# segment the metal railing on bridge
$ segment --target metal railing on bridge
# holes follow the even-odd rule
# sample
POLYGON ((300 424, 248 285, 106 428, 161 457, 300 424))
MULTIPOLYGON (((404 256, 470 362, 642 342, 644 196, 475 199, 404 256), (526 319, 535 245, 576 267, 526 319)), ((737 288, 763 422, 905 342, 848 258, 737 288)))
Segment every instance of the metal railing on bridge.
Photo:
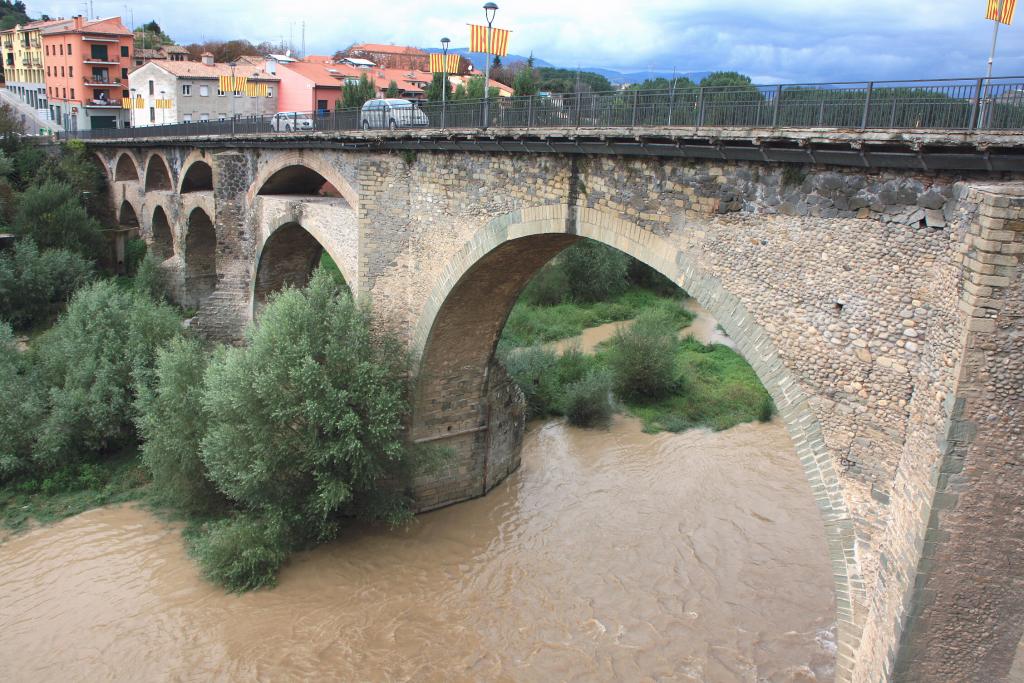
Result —
POLYGON ((1024 130, 1024 77, 892 81, 678 88, 658 90, 624 90, 491 98, 486 121, 482 99, 416 103, 427 119, 424 125, 403 125, 411 116, 374 120, 360 109, 348 109, 227 118, 219 120, 84 131, 68 131, 62 136, 87 139, 210 136, 227 136, 277 132, 350 131, 390 127, 428 130, 506 128, 529 129, 554 128, 610 128, 701 127, 947 130, 1024 130))

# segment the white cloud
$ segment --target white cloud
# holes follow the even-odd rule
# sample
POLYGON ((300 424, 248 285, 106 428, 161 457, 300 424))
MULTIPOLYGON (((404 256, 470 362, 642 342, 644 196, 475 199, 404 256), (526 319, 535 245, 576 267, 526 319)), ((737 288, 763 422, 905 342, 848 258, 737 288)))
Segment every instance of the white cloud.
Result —
MULTIPOLYGON (((959 0, 835 0, 831 2, 800 0, 686 0, 592 1, 502 0, 495 25, 513 30, 509 49, 518 54, 531 54, 562 66, 599 66, 640 70, 649 68, 695 70, 733 69, 775 80, 833 80, 853 78, 941 77, 978 75, 985 67, 992 25, 983 18, 984 3, 959 0)), ((161 0, 139 0, 131 4, 137 24, 152 18, 181 43, 208 38, 246 37, 254 42, 292 37, 297 48, 300 42, 300 23, 305 19, 307 53, 331 53, 357 41, 434 46, 445 35, 458 47, 468 43, 467 23, 483 23, 482 2, 415 2, 408 0, 366 3, 317 0, 289 3, 262 0, 230 0, 172 5, 161 0)), ((1004 29, 996 72, 1024 72, 1024 42, 1019 25, 1004 29)), ((66 16, 81 11, 80 1, 29 3, 30 12, 66 16)), ((100 15, 124 14, 124 4, 97 0, 94 7, 100 15)))

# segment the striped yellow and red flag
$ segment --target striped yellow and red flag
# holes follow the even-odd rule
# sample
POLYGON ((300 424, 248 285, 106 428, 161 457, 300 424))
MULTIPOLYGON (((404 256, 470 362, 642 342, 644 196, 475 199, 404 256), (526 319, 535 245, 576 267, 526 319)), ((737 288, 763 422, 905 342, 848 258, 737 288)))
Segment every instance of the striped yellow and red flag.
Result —
POLYGON ((266 97, 268 93, 268 85, 264 83, 248 82, 245 87, 245 92, 248 97, 266 97))
POLYGON ((998 21, 1009 26, 1012 22, 1015 9, 1016 0, 988 0, 986 19, 998 21))
POLYGON ((434 73, 445 73, 454 74, 458 72, 459 68, 459 54, 451 54, 447 55, 447 68, 445 68, 444 61, 445 54, 440 53, 432 53, 430 56, 430 71, 434 73))
POLYGON ((219 88, 221 92, 228 92, 237 93, 244 92, 248 78, 244 76, 235 76, 235 77, 223 75, 219 77, 219 88))
POLYGON ((491 29, 491 44, 489 50, 487 44, 487 27, 485 26, 470 24, 470 51, 472 52, 492 54, 498 56, 506 56, 508 53, 508 45, 510 30, 494 28, 491 29))
POLYGON ((122 99, 122 109, 145 109, 145 102, 142 96, 140 95, 133 98, 126 98, 122 99))
POLYGON ((171 109, 173 106, 173 101, 170 99, 156 99, 155 102, 155 108, 160 109, 171 109))

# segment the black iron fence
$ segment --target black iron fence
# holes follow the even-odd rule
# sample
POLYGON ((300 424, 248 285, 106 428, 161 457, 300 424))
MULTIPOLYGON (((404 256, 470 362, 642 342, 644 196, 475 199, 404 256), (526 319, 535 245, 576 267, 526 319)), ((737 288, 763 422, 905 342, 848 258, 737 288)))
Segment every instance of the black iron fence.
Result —
POLYGON ((454 129, 513 128, 718 127, 771 128, 1005 130, 1024 130, 1024 77, 755 86, 699 87, 658 90, 628 90, 492 98, 486 118, 482 99, 416 103, 426 118, 400 113, 369 118, 359 109, 289 113, 127 128, 64 132, 63 137, 94 139, 136 137, 225 136, 279 132, 346 131, 386 128, 454 129))

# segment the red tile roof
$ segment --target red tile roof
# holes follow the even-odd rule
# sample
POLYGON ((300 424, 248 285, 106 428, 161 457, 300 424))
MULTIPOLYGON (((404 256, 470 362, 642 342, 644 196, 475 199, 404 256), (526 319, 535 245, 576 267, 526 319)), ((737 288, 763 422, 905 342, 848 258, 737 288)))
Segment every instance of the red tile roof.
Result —
POLYGON ((70 33, 96 33, 110 35, 132 36, 133 34, 122 22, 120 17, 109 17, 111 18, 98 19, 89 21, 83 20, 80 27, 75 27, 76 17, 66 21, 57 22, 58 25, 43 29, 43 35, 70 33))
MULTIPOLYGON (((201 62, 179 61, 162 59, 149 61, 146 65, 155 65, 172 74, 179 77, 205 79, 216 79, 222 76, 229 76, 233 73, 231 67, 224 63, 216 63, 212 65, 208 65, 201 62)), ((257 80, 276 81, 280 80, 277 76, 270 74, 255 66, 251 62, 247 62, 248 67, 241 65, 237 66, 234 71, 236 76, 243 76, 257 80)))

